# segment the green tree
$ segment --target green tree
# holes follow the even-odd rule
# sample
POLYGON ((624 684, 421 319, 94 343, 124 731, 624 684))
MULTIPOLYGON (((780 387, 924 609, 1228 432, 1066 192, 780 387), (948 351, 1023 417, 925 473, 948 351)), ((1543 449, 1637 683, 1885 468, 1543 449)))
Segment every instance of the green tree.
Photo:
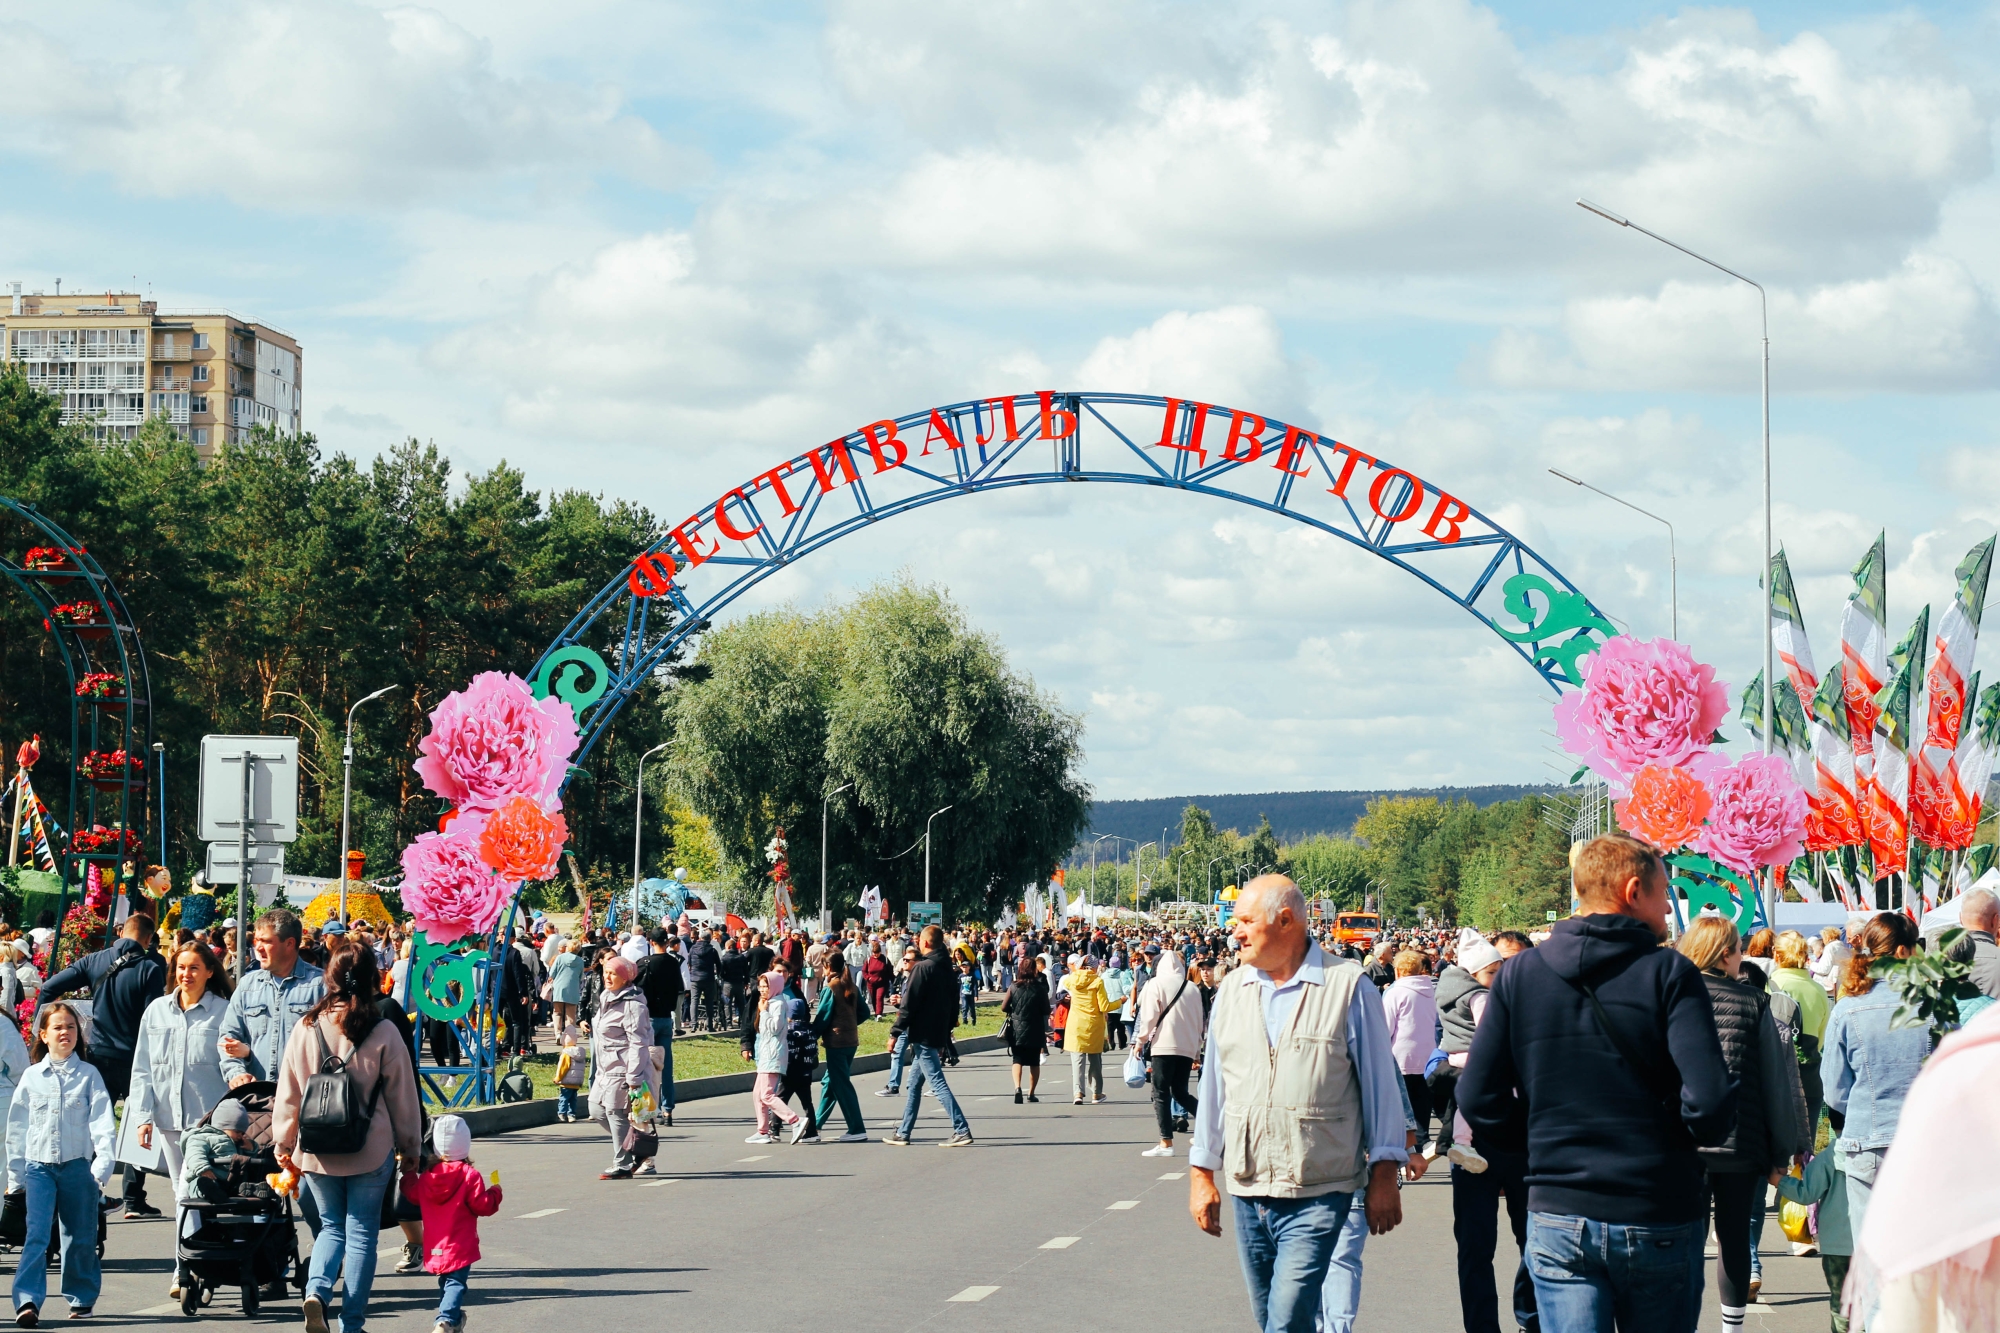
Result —
POLYGON ((923 896, 925 826, 930 822, 932 890, 953 919, 989 918, 993 910, 1048 874, 1085 823, 1088 793, 1078 777, 1081 725, 1008 669, 996 644, 971 630, 941 591, 904 580, 877 586, 847 605, 811 614, 783 610, 749 618, 706 635, 695 664, 703 674, 676 691, 672 704, 671 773, 694 808, 712 819, 718 841, 748 888, 766 871, 762 849, 776 827, 786 828, 800 910, 817 910, 821 797, 851 781, 855 786, 829 805, 829 905, 839 914, 855 909, 864 886, 877 883, 896 907, 923 896))

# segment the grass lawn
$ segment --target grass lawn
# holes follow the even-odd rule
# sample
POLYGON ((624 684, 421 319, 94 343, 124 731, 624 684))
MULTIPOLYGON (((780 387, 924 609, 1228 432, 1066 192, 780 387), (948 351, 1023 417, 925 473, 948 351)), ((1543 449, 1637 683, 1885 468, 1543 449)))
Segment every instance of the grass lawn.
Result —
MULTIPOLYGON (((674 1043, 674 1071, 676 1085, 692 1079, 751 1070, 751 1063, 741 1058, 738 1036, 734 1034, 699 1035, 677 1039, 674 1043)), ((558 1051, 545 1040, 538 1044, 538 1054, 524 1062, 523 1068, 533 1081, 536 1098, 553 1098, 556 1094, 554 1081, 558 1051)), ((990 1035, 1000 1031, 1002 1017, 998 1000, 980 1003, 975 1024, 961 1025, 954 1032, 956 1039, 990 1035)), ((858 1053, 865 1055, 887 1051, 892 1018, 880 1017, 861 1026, 858 1053)))

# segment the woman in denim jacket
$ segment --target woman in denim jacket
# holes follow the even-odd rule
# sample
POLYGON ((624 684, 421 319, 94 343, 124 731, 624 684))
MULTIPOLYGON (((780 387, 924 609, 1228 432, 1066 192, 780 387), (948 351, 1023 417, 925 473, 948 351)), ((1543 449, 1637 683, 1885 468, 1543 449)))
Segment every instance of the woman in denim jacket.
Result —
POLYGON ((84 1059, 81 1022, 72 1006, 58 1000, 44 1006, 36 1015, 35 1063, 23 1075, 8 1113, 9 1172, 27 1191, 26 1235, 19 1251, 12 1292, 19 1327, 35 1327, 46 1295, 47 1250, 52 1221, 61 1219, 62 1290, 74 1318, 89 1316, 101 1289, 101 1270, 96 1248, 99 1203, 114 1166, 115 1132, 112 1104, 99 1071, 84 1059))
POLYGON ((1893 984, 1879 984, 1867 973, 1871 962, 1909 957, 1920 941, 1916 925, 1902 913, 1881 913, 1857 934, 1841 987, 1841 995, 1828 1020, 1822 1064, 1827 1106, 1836 1117, 1845 1117, 1833 1148, 1845 1177, 1850 1223, 1858 1236, 1880 1164, 1895 1136, 1903 1104, 1933 1044, 1925 1025, 1893 1029, 1889 1022, 1902 994, 1893 984))
MULTIPOLYGON (((126 1116, 134 1123, 140 1148, 158 1148, 162 1166, 175 1188, 178 1221, 183 1192, 181 1138, 228 1095, 219 1043, 231 993, 228 977, 210 949, 197 940, 179 946, 172 955, 171 975, 175 988, 151 1003, 143 1014, 135 1050, 126 1116)), ((185 1273, 178 1270, 169 1297, 178 1300, 185 1273)))

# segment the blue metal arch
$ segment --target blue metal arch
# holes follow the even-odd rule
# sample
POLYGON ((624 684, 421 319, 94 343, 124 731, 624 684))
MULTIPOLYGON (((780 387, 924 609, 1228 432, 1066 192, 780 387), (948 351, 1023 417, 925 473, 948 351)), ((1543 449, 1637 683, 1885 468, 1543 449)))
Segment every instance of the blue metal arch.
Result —
POLYGON ((1413 473, 1312 431, 1226 406, 1151 395, 1051 391, 966 401, 872 423, 803 453, 743 483, 639 553, 633 571, 605 586, 584 606, 536 663, 535 680, 575 703, 582 732, 580 763, 619 712, 671 655, 751 587, 793 562, 875 522, 946 499, 1032 485, 1099 481, 1154 486, 1235 501, 1306 524, 1387 560, 1456 603, 1505 640, 1554 691, 1575 682, 1574 661, 1618 632, 1567 577, 1480 511, 1413 473), (572 678, 589 670, 600 649, 604 658, 601 677, 580 691, 572 678), (1048 468, 1025 457, 1040 444, 1050 447, 1048 468), (656 556, 650 588, 643 564, 656 556), (1500 623, 1502 613, 1522 624, 1517 630, 1500 623))

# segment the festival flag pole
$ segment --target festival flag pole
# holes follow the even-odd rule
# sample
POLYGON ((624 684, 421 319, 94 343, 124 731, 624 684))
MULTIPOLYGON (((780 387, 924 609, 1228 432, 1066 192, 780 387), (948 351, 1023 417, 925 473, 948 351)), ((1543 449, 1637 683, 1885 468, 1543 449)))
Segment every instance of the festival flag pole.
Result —
MULTIPOLYGON (((1912 888, 1910 848, 1912 840, 1909 807, 1911 784, 1911 754, 1917 739, 1911 724, 1919 714, 1931 608, 1924 606, 1903 639, 1888 653, 1889 682, 1874 698, 1879 714, 1875 737, 1876 765, 1872 814, 1876 834, 1887 834, 1875 840, 1875 872, 1877 881, 1900 872, 1904 875, 1904 902, 1891 905, 1908 907, 1912 888)), ((1920 877, 1913 886, 1921 894, 1920 877)))
MULTIPOLYGON (((1921 737, 1911 752, 1910 823, 1912 836, 1933 848, 1955 853, 1969 846, 1976 831, 1982 791, 1975 795, 1965 787, 1957 758, 1968 703, 1977 705, 1978 675, 1972 669, 1996 539, 1991 537, 1970 550, 1955 570, 1957 582, 1953 599, 1940 618, 1930 665, 1924 676, 1926 702, 1921 737)), ((1939 896, 1950 897, 1956 891, 1952 879, 1940 878, 1939 896)))

